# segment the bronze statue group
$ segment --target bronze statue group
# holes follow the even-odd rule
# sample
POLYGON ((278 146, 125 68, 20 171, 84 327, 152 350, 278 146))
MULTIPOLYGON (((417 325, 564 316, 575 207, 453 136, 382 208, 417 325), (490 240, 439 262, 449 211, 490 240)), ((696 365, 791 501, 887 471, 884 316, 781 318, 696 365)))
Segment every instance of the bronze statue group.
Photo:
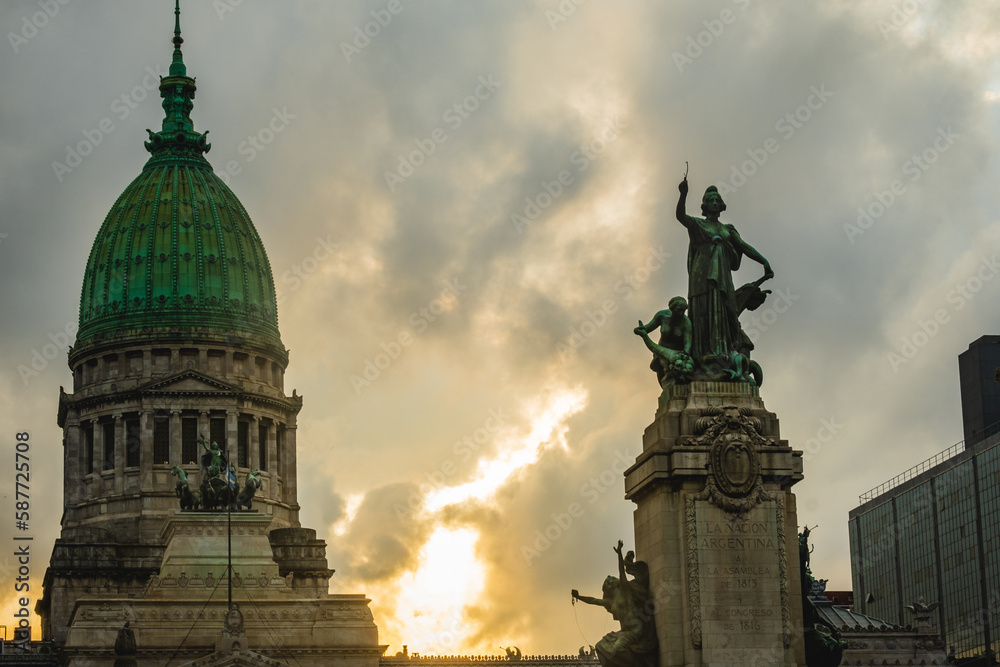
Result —
POLYGON ((715 186, 709 186, 702 199, 702 218, 686 215, 688 185, 686 176, 679 186, 680 195, 676 210, 676 219, 688 230, 689 242, 687 265, 689 283, 687 299, 679 295, 671 299, 667 310, 660 311, 646 325, 640 321, 633 333, 640 335, 654 356, 651 365, 662 388, 675 384, 686 384, 694 380, 746 382, 759 387, 764 377, 760 366, 749 358, 754 345, 739 323, 739 315, 745 310, 757 310, 771 290, 760 290, 760 284, 774 276, 769 263, 755 248, 743 240, 733 225, 722 223, 719 218, 726 206, 715 186), (739 269, 744 255, 761 264, 765 274, 755 281, 734 289, 732 272, 739 269), (655 343, 648 335, 659 328, 661 333, 659 341, 655 343))
POLYGON ((242 490, 237 493, 238 488, 234 467, 230 467, 228 456, 222 451, 217 442, 208 443, 202 435, 197 440, 205 451, 201 459, 202 479, 198 492, 193 492, 190 488, 186 472, 179 464, 172 467, 172 474, 178 478, 175 489, 182 510, 251 510, 253 498, 262 485, 259 469, 247 473, 242 490))

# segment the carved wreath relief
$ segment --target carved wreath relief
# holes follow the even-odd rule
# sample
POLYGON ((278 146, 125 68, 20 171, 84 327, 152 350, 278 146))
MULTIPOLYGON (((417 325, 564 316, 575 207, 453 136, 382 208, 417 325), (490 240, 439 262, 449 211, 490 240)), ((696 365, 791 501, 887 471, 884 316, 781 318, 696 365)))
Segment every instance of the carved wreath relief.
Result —
POLYGON ((763 498, 760 455, 758 448, 772 443, 760 434, 762 427, 760 420, 752 416, 747 408, 740 409, 734 406, 710 409, 710 414, 696 421, 696 430, 703 433, 692 444, 710 446, 709 467, 706 490, 712 503, 728 512, 743 514, 757 505, 763 498))

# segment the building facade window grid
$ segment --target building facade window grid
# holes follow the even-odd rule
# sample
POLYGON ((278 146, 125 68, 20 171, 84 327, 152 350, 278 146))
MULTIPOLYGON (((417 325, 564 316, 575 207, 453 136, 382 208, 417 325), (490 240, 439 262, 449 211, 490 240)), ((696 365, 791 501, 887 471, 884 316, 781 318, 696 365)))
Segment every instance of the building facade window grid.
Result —
POLYGON ((863 556, 862 565, 865 576, 865 596, 870 600, 867 614, 892 622, 897 622, 898 599, 896 582, 897 572, 895 541, 895 530, 891 503, 884 503, 864 516, 864 521, 858 523, 862 541, 866 546, 863 556))
POLYGON ((849 530, 851 540, 852 574, 857 608, 862 612, 902 626, 913 620, 893 598, 907 605, 922 597, 928 601, 939 600, 938 628, 950 652, 960 659, 982 656, 986 652, 988 637, 995 655, 1000 651, 1000 641, 995 640, 1000 623, 1000 437, 954 457, 909 490, 888 492, 881 502, 852 512, 849 530))
POLYGON ((945 598, 942 602, 946 610, 945 631, 949 645, 953 647, 956 657, 972 657, 984 644, 981 629, 981 594, 980 569, 977 554, 973 465, 970 459, 940 474, 941 487, 938 502, 940 520, 942 573, 945 598))
POLYGON ((995 654, 999 645, 996 637, 1000 628, 1000 554, 996 553, 1000 531, 1000 495, 997 491, 1000 480, 1000 448, 992 448, 977 458, 977 470, 979 477, 979 503, 982 522, 983 549, 985 558, 986 613, 990 622, 992 647, 995 654))
MULTIPOLYGON (((934 549, 935 541, 927 537, 934 535, 933 500, 929 488, 918 487, 901 495, 895 499, 899 543, 900 571, 910 575, 901 577, 901 597, 904 605, 921 598, 932 600, 937 598, 938 586, 934 549)), ((899 609, 899 617, 905 617, 905 610, 899 609)))

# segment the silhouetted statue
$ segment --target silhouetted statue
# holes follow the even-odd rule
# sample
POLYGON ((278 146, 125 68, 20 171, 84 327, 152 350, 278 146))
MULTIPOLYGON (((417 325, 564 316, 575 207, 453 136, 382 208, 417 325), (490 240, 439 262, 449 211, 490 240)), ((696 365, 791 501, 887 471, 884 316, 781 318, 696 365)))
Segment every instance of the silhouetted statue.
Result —
POLYGON ((262 484, 260 477, 260 470, 255 470, 247 474, 245 484, 236 501, 236 505, 237 509, 241 509, 245 507, 248 510, 252 509, 252 502, 256 492, 261 488, 262 484))
POLYGON ((189 483, 186 473, 181 466, 175 465, 172 469, 171 474, 178 477, 175 487, 175 492, 180 501, 180 506, 182 510, 193 510, 198 509, 199 503, 198 496, 190 490, 189 483))
POLYGON ((224 456, 217 442, 213 441, 210 446, 204 437, 199 437, 199 442, 205 450, 206 453, 202 455, 202 467, 207 477, 212 478, 218 477, 222 469, 224 456))
POLYGON ((216 442, 212 442, 210 446, 203 437, 199 437, 199 442, 205 450, 201 460, 201 464, 203 475, 200 487, 200 500, 202 507, 206 510, 224 509, 233 504, 236 497, 235 491, 230 484, 230 479, 224 479, 219 476, 223 473, 229 474, 229 459, 216 442))
POLYGON ((810 530, 807 525, 798 536, 804 633, 806 660, 808 667, 836 667, 840 664, 846 643, 842 642, 839 632, 822 618, 815 604, 809 597, 815 581, 809 566, 811 550, 808 541, 810 530))
POLYGON ((644 562, 635 562, 632 551, 623 559, 622 552, 623 542, 619 541, 614 549, 618 556, 619 577, 610 576, 604 581, 602 598, 581 596, 577 590, 572 590, 573 599, 605 608, 620 623, 621 629, 608 634, 598 642, 595 649, 603 667, 657 667, 659 660, 658 643, 651 605, 647 604, 650 599, 648 569, 644 562), (630 572, 636 577, 630 581, 626 576, 630 572))
POLYGON ((136 667, 137 646, 134 634, 130 626, 130 622, 126 621, 123 627, 119 629, 114 647, 116 658, 114 663, 114 667, 136 667))

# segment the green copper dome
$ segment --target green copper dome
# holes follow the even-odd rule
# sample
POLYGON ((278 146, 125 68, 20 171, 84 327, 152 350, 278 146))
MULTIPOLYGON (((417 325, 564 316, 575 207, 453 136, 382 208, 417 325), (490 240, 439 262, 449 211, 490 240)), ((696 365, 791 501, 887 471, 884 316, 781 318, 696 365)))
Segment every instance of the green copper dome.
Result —
POLYGON ((86 268, 81 296, 78 344, 97 338, 121 336, 123 332, 188 329, 258 336, 280 346, 273 277, 264 246, 244 207, 203 156, 210 148, 205 133, 195 132, 190 116, 196 89, 194 79, 187 76, 182 58, 178 8, 175 29, 173 61, 167 77, 161 77, 160 89, 165 115, 160 133, 149 131, 150 139, 145 145, 151 156, 140 175, 125 189, 108 214, 95 239, 86 268))

